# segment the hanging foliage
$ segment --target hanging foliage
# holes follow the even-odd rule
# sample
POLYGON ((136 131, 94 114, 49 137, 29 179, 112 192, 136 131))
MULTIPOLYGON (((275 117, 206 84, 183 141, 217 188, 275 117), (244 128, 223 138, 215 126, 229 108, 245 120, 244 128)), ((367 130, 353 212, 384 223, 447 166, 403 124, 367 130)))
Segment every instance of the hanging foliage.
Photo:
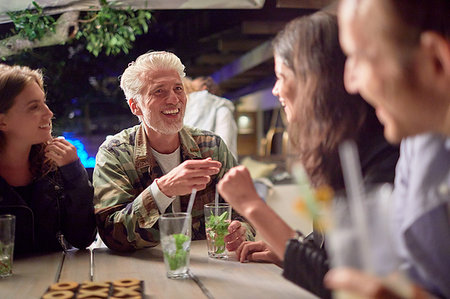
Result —
POLYGON ((54 44, 60 44, 65 42, 74 38, 84 43, 86 49, 96 57, 103 51, 107 55, 116 55, 120 53, 128 54, 137 36, 148 32, 148 24, 152 16, 148 10, 114 9, 114 2, 108 2, 105 0, 100 0, 101 8, 97 11, 91 11, 77 15, 83 16, 76 20, 76 25, 72 25, 71 32, 69 32, 67 22, 56 20, 51 16, 45 15, 43 9, 34 1, 32 2, 34 9, 28 9, 16 12, 9 12, 8 14, 14 24, 14 28, 11 32, 16 35, 0 40, 0 52, 2 57, 15 54, 19 51, 42 46, 49 46, 49 36, 59 35, 54 44), (63 32, 57 28, 63 27, 63 32))
POLYGON ((86 49, 97 57, 103 49, 107 55, 116 55, 123 52, 127 55, 131 48, 136 36, 148 32, 148 26, 147 22, 151 19, 151 12, 142 10, 134 11, 129 8, 125 10, 119 10, 115 9, 105 0, 101 0, 101 10, 94 12, 88 12, 84 19, 80 20, 80 28, 76 36, 77 39, 86 39, 86 49))
POLYGON ((27 9, 22 11, 12 12, 7 13, 10 18, 14 24, 15 28, 13 31, 13 33, 17 34, 24 38, 26 38, 31 41, 38 40, 42 39, 47 32, 55 32, 55 19, 51 16, 44 15, 43 10, 34 0, 32 3, 35 9, 27 9))

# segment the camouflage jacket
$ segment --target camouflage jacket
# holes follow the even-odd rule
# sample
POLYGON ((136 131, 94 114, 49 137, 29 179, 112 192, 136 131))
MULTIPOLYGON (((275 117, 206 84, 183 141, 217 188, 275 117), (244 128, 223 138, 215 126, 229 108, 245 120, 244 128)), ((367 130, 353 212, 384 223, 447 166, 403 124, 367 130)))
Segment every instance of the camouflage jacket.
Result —
MULTIPOLYGON (((95 209, 98 228, 101 238, 109 248, 120 251, 124 251, 155 246, 159 243, 159 236, 158 221, 160 213, 148 187, 156 179, 164 175, 151 151, 146 139, 144 128, 142 124, 126 129, 105 141, 100 147, 96 159, 96 164, 93 175, 95 209)), ((228 170, 237 164, 231 153, 221 138, 210 132, 188 127, 184 127, 179 133, 181 144, 181 162, 190 159, 205 158, 209 157, 222 163, 222 167, 219 173, 213 176, 205 189, 197 192, 192 212, 192 239, 205 239, 204 215, 203 210, 204 204, 214 201, 215 187, 218 182, 228 170)), ((181 211, 186 211, 190 195, 180 196, 181 211)), ((254 232, 247 224, 247 238, 252 239, 254 232)))

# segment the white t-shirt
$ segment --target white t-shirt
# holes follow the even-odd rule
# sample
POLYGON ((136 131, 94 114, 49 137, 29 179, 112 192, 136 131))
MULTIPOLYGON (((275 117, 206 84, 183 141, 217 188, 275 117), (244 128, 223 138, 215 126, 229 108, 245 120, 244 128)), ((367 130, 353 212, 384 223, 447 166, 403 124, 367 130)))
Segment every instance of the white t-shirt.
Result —
MULTIPOLYGON (((179 196, 175 196, 169 197, 164 194, 159 188, 155 180, 150 186, 150 190, 158 208, 161 214, 165 213, 166 209, 172 204, 172 212, 181 212, 179 196)), ((167 154, 162 154, 158 152, 151 148, 151 151, 157 161, 163 172, 163 174, 166 174, 176 167, 181 163, 180 150, 179 146, 173 153, 167 154)))

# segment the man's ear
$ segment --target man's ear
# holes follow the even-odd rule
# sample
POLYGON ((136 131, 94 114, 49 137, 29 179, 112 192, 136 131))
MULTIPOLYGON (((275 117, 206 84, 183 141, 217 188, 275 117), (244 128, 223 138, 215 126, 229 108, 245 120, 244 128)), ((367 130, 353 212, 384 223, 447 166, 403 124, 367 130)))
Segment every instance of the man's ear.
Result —
POLYGON ((431 59, 432 65, 433 76, 438 76, 447 81, 449 80, 450 76, 450 41, 445 38, 441 35, 435 32, 428 31, 421 34, 421 46, 424 51, 425 49, 426 56, 431 59))
POLYGON ((141 116, 142 114, 142 112, 136 100, 132 98, 131 97, 128 101, 128 103, 132 113, 137 116, 141 116))

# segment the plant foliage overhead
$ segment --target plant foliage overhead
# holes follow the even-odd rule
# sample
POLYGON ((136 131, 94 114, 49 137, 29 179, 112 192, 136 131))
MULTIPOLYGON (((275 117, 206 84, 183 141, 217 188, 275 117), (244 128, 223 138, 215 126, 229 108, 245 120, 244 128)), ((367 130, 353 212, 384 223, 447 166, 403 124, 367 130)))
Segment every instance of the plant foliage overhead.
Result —
MULTIPOLYGON (((82 14, 78 22, 79 26, 74 38, 85 43, 86 49, 96 57, 103 51, 107 55, 116 55, 120 53, 128 54, 137 36, 148 32, 148 25, 152 16, 148 10, 117 9, 113 8, 114 2, 109 3, 105 0, 100 0, 101 8, 97 11, 90 11, 82 14)), ((14 24, 14 28, 13 33, 31 41, 40 40, 49 33, 55 33, 55 28, 59 23, 51 16, 45 15, 43 9, 34 0, 32 4, 35 8, 16 12, 9 12, 8 14, 14 24)), ((72 38, 74 36, 69 36, 68 39, 72 38)))
POLYGON ((151 12, 142 10, 134 11, 130 8, 123 10, 117 10, 111 7, 106 0, 101 0, 101 9, 96 12, 88 12, 85 19, 80 20, 80 29, 76 36, 77 39, 84 38, 86 41, 86 49, 97 57, 103 49, 107 55, 116 55, 123 51, 126 55, 132 47, 132 42, 134 42, 136 35, 140 35, 148 32, 148 26, 147 22, 151 19, 151 12))
POLYGON ((22 11, 12 12, 7 13, 10 18, 14 24, 15 28, 13 31, 13 33, 17 34, 31 41, 38 40, 42 38, 48 31, 55 32, 55 19, 51 16, 44 15, 43 10, 34 0, 32 3, 35 9, 27 9, 22 11))

